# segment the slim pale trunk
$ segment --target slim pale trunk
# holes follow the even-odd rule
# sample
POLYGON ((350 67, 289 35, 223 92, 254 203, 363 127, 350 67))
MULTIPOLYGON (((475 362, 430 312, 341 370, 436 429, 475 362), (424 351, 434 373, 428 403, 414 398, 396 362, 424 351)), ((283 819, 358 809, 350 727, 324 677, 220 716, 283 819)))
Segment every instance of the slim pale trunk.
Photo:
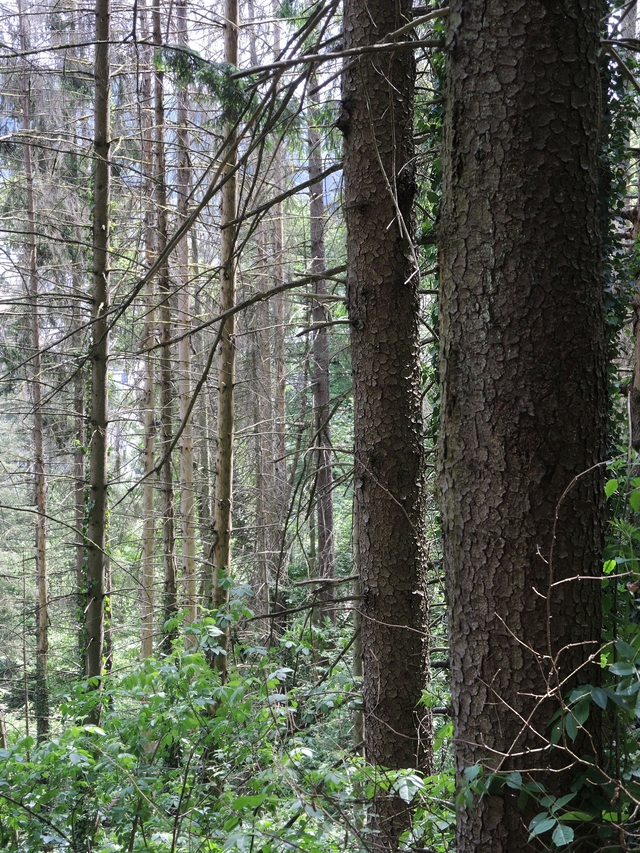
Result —
MULTIPOLYGON (((174 399, 171 348, 168 342, 171 338, 171 291, 168 265, 165 261, 158 274, 159 316, 160 342, 162 346, 160 353, 160 428, 161 432, 160 451, 164 458, 172 439, 174 399)), ((160 472, 160 486, 162 497, 162 528, 164 575, 164 624, 171 623, 178 614, 177 569, 175 553, 175 513, 172 463, 169 457, 164 463, 160 472)), ((155 142, 155 186, 157 254, 163 253, 168 240, 165 153, 164 79, 162 70, 156 69, 154 76, 155 142)), ((159 0, 153 0, 153 43, 158 50, 162 43, 162 20, 159 0)), ((165 653, 169 653, 173 641, 177 636, 176 627, 163 628, 162 648, 165 653)))
MULTIPOLYGON (((335 559, 333 513, 333 476, 330 425, 329 420, 330 408, 329 343, 328 328, 324 325, 330 318, 323 298, 327 293, 326 281, 320 278, 314 284, 314 294, 320 298, 313 302, 313 324, 318 327, 313 334, 313 371, 312 375, 316 460, 316 483, 318 576, 322 578, 333 578, 335 573, 335 559)), ((310 233, 312 274, 320 276, 326 268, 326 257, 324 236, 325 220, 324 186, 321 180, 310 187, 310 233)), ((322 172, 322 152, 321 137, 315 124, 317 120, 317 105, 312 98, 313 108, 308 127, 308 147, 309 177, 311 181, 322 172)), ((320 593, 320 615, 335 621, 335 611, 332 605, 334 595, 332 586, 320 593)), ((316 84, 316 77, 312 74, 311 85, 316 84)))
MULTIPOLYGON (((155 384, 153 355, 149 350, 144 357, 144 371, 142 408, 144 439, 143 459, 145 478, 143 486, 143 516, 141 572, 141 655, 143 659, 151 656, 153 652, 154 618, 155 546, 155 521, 154 508, 155 478, 152 473, 155 465, 155 384)), ((146 205, 144 213, 146 263, 149 268, 153 262, 156 243, 154 231, 155 217, 152 204, 154 195, 153 140, 153 107, 151 85, 151 65, 153 57, 150 48, 144 51, 145 67, 142 82, 142 136, 143 166, 146 205)), ((143 335, 143 345, 148 351, 155 343, 155 298, 153 281, 148 281, 145 294, 145 323, 143 335)), ((142 33, 147 37, 147 0, 143 0, 140 9, 140 25, 142 33)))
MULTIPOLYGON (((27 191, 28 247, 28 294, 31 311, 32 378, 30 383, 33 407, 34 481, 34 503, 37 512, 35 526, 35 557, 37 592, 36 621, 37 651, 36 656, 36 684, 34 705, 38 741, 44 740, 49 730, 48 656, 49 648, 48 586, 46 560, 46 490, 42 398, 39 305, 39 284, 37 262, 36 224, 31 143, 30 78, 25 68, 22 79, 23 110, 22 121, 24 136, 24 160, 27 191)), ((21 49, 26 52, 28 45, 25 21, 21 2, 18 3, 21 49)))
MULTIPOLYGON (((213 605, 217 608, 222 607, 228 600, 228 591, 222 582, 230 570, 230 544, 232 524, 232 499, 234 432, 234 393, 236 348, 235 339, 235 321, 232 316, 225 322, 220 348, 218 408, 218 440, 216 474, 213 605)), ((227 311, 235 305, 236 289, 235 227, 222 229, 221 256, 220 312, 227 311)), ((225 61, 237 67, 238 61, 238 0, 225 0, 225 61)), ((237 194, 236 178, 234 173, 227 180, 222 191, 222 205, 221 226, 236 218, 237 194)), ((227 127, 227 142, 224 175, 230 175, 237 162, 236 134, 230 122, 227 127)), ((227 654, 218 654, 216 663, 224 680, 227 673, 227 654)), ((229 643, 226 632, 220 641, 226 652, 229 643)))
MULTIPOLYGON (((193 622, 197 617, 196 539, 197 534, 194 480, 193 421, 190 416, 184 425, 180 445, 180 484, 181 494, 180 511, 181 529, 182 579, 184 594, 184 605, 188 622, 193 622)), ((190 178, 188 116, 188 93, 185 86, 178 90, 177 131, 178 153, 177 184, 177 227, 187 218, 190 178)), ((190 330, 192 321, 192 299, 190 290, 189 261, 189 243, 186 236, 178 244, 176 252, 176 277, 178 286, 176 331, 182 336, 190 330)), ((186 417, 192 394, 191 369, 191 339, 184 336, 178 343, 178 381, 180 418, 182 423, 186 417)), ((179 0, 176 7, 178 34, 178 44, 187 46, 186 0, 179 0)))

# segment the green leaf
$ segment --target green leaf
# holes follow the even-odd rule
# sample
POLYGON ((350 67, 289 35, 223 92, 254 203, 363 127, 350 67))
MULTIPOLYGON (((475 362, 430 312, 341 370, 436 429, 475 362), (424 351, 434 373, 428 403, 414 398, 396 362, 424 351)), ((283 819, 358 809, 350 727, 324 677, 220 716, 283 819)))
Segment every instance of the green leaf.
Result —
POLYGON ((98 726, 94 725, 84 725, 83 728, 85 732, 96 734, 100 736, 106 736, 106 732, 98 726))
POLYGON ((576 796, 576 792, 575 792, 564 795, 556 800, 554 804, 554 810, 560 808, 565 805, 569 802, 576 796))
POLYGON ((555 829, 552 835, 552 840, 554 844, 559 847, 564 846, 572 842, 574 837, 574 832, 573 828, 562 824, 558 824, 555 829))
POLYGON ((636 667, 632 664, 627 662, 619 662, 609 666, 609 669, 612 674, 622 676, 626 676, 635 675, 636 671, 636 667))
POLYGON ((589 716, 590 708, 590 702, 588 698, 578 702, 572 710, 573 715, 579 725, 583 725, 589 716))
POLYGON ((636 701, 634 709, 634 717, 637 717, 636 718, 640 716, 640 693, 639 691, 636 701))
POLYGON ((262 804, 267 797, 266 793, 257 795, 243 796, 236 799, 231 803, 231 807, 235 810, 238 810, 246 808, 255 808, 262 804))
POLYGON ((591 695, 594 701, 600 708, 605 709, 607 704, 607 694, 602 688, 598 687, 591 687, 591 695))
POLYGON ((404 778, 399 780, 394 784, 393 789, 404 802, 410 803, 418 789, 418 788, 407 779, 404 778))
POLYGON ((617 564, 615 559, 605 560, 603 567, 603 571, 605 575, 610 575, 615 569, 617 564))
POLYGON ((626 687, 621 687, 615 691, 617 695, 623 697, 629 697, 633 695, 639 691, 640 687, 640 682, 635 681, 626 687))
POLYGON ((624 660, 629 661, 634 661, 638 654, 638 650, 633 648, 631 645, 623 640, 617 640, 615 644, 617 650, 619 654, 624 660))
MULTIPOLYGON (((434 738, 433 747, 434 752, 438 752, 445 741, 453 736, 453 723, 450 721, 439 729, 434 738)), ((467 771, 465 771, 465 779, 468 781, 472 781, 466 776, 467 771)), ((468 771, 474 768, 467 768, 468 771)))
POLYGON ((634 490, 629 496, 629 503, 633 511, 637 513, 640 509, 640 490, 634 490))
POLYGON ((534 817, 529 826, 530 835, 529 840, 540 835, 556 826, 558 822, 555 817, 550 817, 547 812, 543 812, 534 817))
POLYGON ((571 741, 575 741, 577 734, 578 729, 576 721, 574 717, 570 711, 565 718, 565 730, 571 741))
POLYGON ((618 488, 618 479, 610 479, 605 485, 605 494, 607 499, 611 497, 611 496, 618 488))
POLYGON ((464 777, 466 782, 470 782, 476 779, 480 773, 482 769, 481 765, 475 765, 465 768, 464 773, 464 777))
POLYGON ((518 790, 522 789, 522 777, 521 772, 515 771, 510 773, 507 777, 506 781, 506 785, 511 788, 518 790))
POLYGON ((228 832, 235 827, 240 823, 240 817, 237 815, 233 815, 226 820, 223 825, 224 832, 228 832))
POLYGON ((573 810, 558 817, 561 822, 575 821, 584 822, 588 822, 593 820, 594 816, 582 811, 578 810, 573 810))

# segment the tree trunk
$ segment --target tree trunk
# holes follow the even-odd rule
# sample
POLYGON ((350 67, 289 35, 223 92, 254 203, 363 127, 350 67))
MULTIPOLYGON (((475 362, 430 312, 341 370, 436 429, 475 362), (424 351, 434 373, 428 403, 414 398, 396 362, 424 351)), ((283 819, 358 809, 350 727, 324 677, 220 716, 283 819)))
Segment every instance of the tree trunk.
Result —
MULTIPOLYGON (((287 374, 285 350, 286 296, 284 292, 273 297, 274 329, 274 395, 273 418, 274 435, 273 452, 273 521, 271 550, 274 555, 274 570, 275 576, 273 609, 284 609, 284 589, 287 567, 287 551, 285 547, 286 523, 290 493, 287 471, 286 426, 286 392, 287 374)), ((279 287, 285 280, 284 247, 284 205, 280 202, 273 206, 273 287, 279 287)), ((277 194, 284 192, 284 173, 281 147, 275 154, 273 182, 277 194)), ((274 56, 279 57, 281 49, 281 28, 278 16, 280 5, 278 0, 274 0, 272 8, 274 17, 273 33, 274 39, 274 56)))
MULTIPOLYGON (((85 374, 81 360, 74 373, 74 448, 73 453, 74 475, 74 513, 76 545, 75 549, 76 591, 76 612, 78 643, 78 652, 81 671, 86 673, 86 647, 84 611, 87 603, 86 594, 85 559, 85 452, 86 442, 85 397, 85 374)), ((82 325, 76 315, 75 306, 72 321, 75 329, 82 325)), ((74 267, 74 280, 76 284, 79 277, 77 267, 74 267)), ((76 286, 76 292, 80 293, 80 288, 76 286)))
MULTIPOLYGON (((153 654, 154 618, 155 546, 155 520, 154 507, 155 479, 152 473, 155 466, 155 385, 153 353, 149 350, 155 345, 155 303, 154 284, 152 279, 147 282, 145 296, 145 323, 143 335, 143 345, 145 349, 142 406, 144 438, 143 459, 145 479, 143 485, 141 581, 141 656, 144 660, 153 654)), ((144 54, 145 68, 142 81, 142 143, 146 206, 144 214, 146 264, 149 269, 153 262, 156 243, 154 230, 155 218, 152 204, 154 193, 153 140, 153 106, 151 86, 151 66, 153 59, 151 48, 146 48, 144 54)), ((142 0, 140 8, 140 27, 144 38, 148 38, 147 0, 142 0)))
MULTIPOLYGON (((110 76, 109 61, 110 9, 109 0, 96 0, 94 150, 93 273, 91 362, 92 366, 91 389, 89 472, 90 494, 87 527, 87 591, 86 628, 87 652, 86 657, 87 677, 97 679, 101 676, 104 635, 104 615, 106 542, 107 468, 107 411, 109 276, 108 260, 109 246, 110 166, 109 162, 110 130, 110 76)), ((97 704, 90 721, 98 723, 101 715, 97 704)))
MULTIPOLYGON (((442 221, 440 225, 441 443, 440 481, 445 568, 447 573, 456 770, 481 764, 489 771, 521 771, 525 780, 536 779, 553 795, 568 793, 577 765, 561 747, 550 752, 548 722, 562 697, 579 682, 597 683, 597 667, 583 664, 599 649, 603 468, 591 468, 605 459, 605 355, 597 205, 596 149, 599 120, 598 23, 604 9, 599 0, 569 0, 560 7, 534 0, 522 5, 480 0, 453 0, 446 37, 449 48, 442 221)), ((526 824, 540 808, 535 802, 523 813, 517 807, 518 792, 507 789, 459 810, 457 852, 531 850, 526 824)), ((593 713, 588 723, 592 737, 567 744, 580 756, 598 751, 598 717, 593 713)))
MULTIPOLYGON (((267 614, 270 609, 270 593, 277 563, 278 533, 274 510, 275 498, 273 415, 273 397, 272 350, 270 328, 269 304, 266 299, 256 305, 256 329, 254 333, 255 360, 256 456, 256 564, 254 579, 254 590, 257 614, 267 614)), ((269 288, 265 225, 260 222, 256 234, 257 290, 265 293, 269 288)), ((265 634, 269 634, 269 626, 260 624, 265 634)))
MULTIPOLYGON (((412 52, 405 51, 362 60, 343 74, 343 105, 345 204, 347 222, 348 306, 351 329, 355 433, 355 494, 361 589, 365 755, 368 762, 389 768, 430 767, 430 720, 421 728, 425 710, 418 707, 426 680, 426 626, 423 439, 419 345, 419 281, 410 239, 415 184, 413 160, 413 103, 415 68, 412 52)), ((347 0, 345 7, 345 48, 354 48, 375 42, 411 20, 411 4, 405 0, 395 5, 379 0, 347 0)), ((408 807, 402 800, 378 794, 371 842, 376 850, 395 850, 400 833, 408 826, 408 807)))
MULTIPOLYGON (((235 336, 235 319, 232 315, 225 323, 220 347, 218 410, 218 440, 216 473, 213 605, 217 608, 223 607, 228 600, 228 589, 224 583, 230 569, 230 546, 232 519, 233 456, 234 450, 234 394, 236 349, 235 336)), ((229 310, 235 305, 236 293, 236 227, 223 227, 237 217, 237 190, 235 173, 231 175, 237 162, 236 134, 231 121, 227 123, 224 176, 229 176, 222 190, 222 202, 221 223, 222 228, 221 257, 220 313, 229 310)), ((238 0, 225 0, 225 61, 235 67, 238 63, 238 0)), ((219 654, 216 658, 216 665, 225 681, 228 669, 227 654, 219 654)), ((228 633, 226 631, 219 644, 226 650, 228 645, 228 633)))
MULTIPOLYGON (((317 511, 318 573, 319 578, 333 578, 335 573, 335 561, 333 515, 333 477, 331 440, 329 418, 330 412, 329 339, 326 323, 330 317, 322 298, 327 294, 326 282, 319 278, 314 284, 314 292, 319 300, 313 302, 313 324, 318 326, 313 335, 313 399, 316 454, 316 479, 315 486, 317 511)), ((324 186, 321 180, 310 187, 310 234, 312 275, 322 275, 326 267, 326 258, 324 237, 325 219, 324 186)), ((309 179, 314 180, 322 171, 322 151, 320 134, 314 124, 317 119, 317 103, 312 99, 313 107, 308 128, 309 179)), ((334 596, 333 586, 329 586, 320 593, 320 616, 335 620, 335 610, 332 604, 334 596)), ((309 83, 313 88, 316 84, 316 78, 313 74, 309 83)))
MULTIPOLYGON (((197 531, 194 475, 193 422, 190 416, 184 425, 180 442, 180 509, 181 531, 182 580, 184 592, 184 605, 188 622, 193 622, 197 617, 197 582, 195 552, 197 531)), ((177 227, 187 219, 190 181, 188 118, 188 93, 185 86, 178 90, 177 131, 178 155, 177 178, 177 227)), ((191 329, 192 305, 189 278, 189 242, 186 236, 178 244, 176 251, 176 276, 178 284, 178 304, 176 330, 179 335, 184 335, 191 329)), ((178 343, 178 361, 179 407, 181 423, 186 417, 192 393, 191 370, 191 339, 184 336, 178 343)), ((187 0, 177 2, 176 10, 178 44, 187 46, 187 0)))
MULTIPOLYGON (((160 269, 158 275, 160 342, 162 346, 160 353, 160 408, 161 454, 164 459, 172 440, 173 404, 174 399, 170 341, 171 337, 171 291, 168 264, 165 260, 160 269)), ((175 551, 175 513, 172 462, 170 456, 163 463, 160 473, 160 486, 162 497, 162 530, 164 573, 164 623, 170 625, 178 614, 177 569, 175 551)), ((164 130, 165 126, 164 107, 164 77, 161 69, 156 69, 154 76, 155 120, 155 163, 157 254, 162 254, 166 248, 168 237, 167 218, 166 214, 167 204, 164 130)), ((153 0, 153 43, 158 50, 162 44, 160 0, 153 0)), ((162 647, 165 654, 170 651, 172 643, 177 637, 177 630, 174 626, 163 629, 162 647)))
MULTIPOLYGON (((200 563, 200 580, 199 599, 208 607, 212 595, 213 563, 213 518, 212 513, 213 497, 213 480, 211 468, 210 412, 209 395, 203 389, 198 402, 197 414, 194 418, 194 428, 197 424, 197 438, 196 447, 198 451, 199 466, 199 476, 196 493, 202 556, 200 563)), ((202 332, 191 339, 198 355, 195 368, 196 375, 200 375, 204 369, 206 339, 206 332, 202 332)), ((200 270, 198 255, 198 233, 195 225, 190 231, 193 275, 194 280, 199 280, 200 270)), ((195 314, 198 318, 208 315, 209 298, 203 291, 197 291, 194 302, 195 314)))
MULTIPOLYGON (((28 247, 28 296, 31 314, 32 376, 30 385, 33 405, 34 475, 34 503, 36 511, 35 532, 35 557, 37 592, 36 621, 37 648, 36 653, 36 682, 34 704, 38 741, 45 739, 49 730, 48 656, 49 646, 48 584, 46 561, 46 490, 42 398, 39 302, 39 283, 37 262, 36 226, 31 141, 30 79, 26 68, 22 78, 22 123, 24 135, 24 160, 27 191, 28 247)), ((26 25, 21 1, 18 5, 21 49, 25 52, 28 48, 26 25)))

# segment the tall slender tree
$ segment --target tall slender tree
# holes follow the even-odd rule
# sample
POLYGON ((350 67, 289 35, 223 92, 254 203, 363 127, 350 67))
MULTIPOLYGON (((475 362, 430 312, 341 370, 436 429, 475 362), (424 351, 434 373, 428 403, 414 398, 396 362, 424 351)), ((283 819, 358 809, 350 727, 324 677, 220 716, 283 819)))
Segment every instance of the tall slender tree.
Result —
MULTIPOLYGON (((146 658, 152 656, 155 615, 155 486, 155 441, 156 427, 154 357, 152 350, 155 343, 155 295, 154 281, 151 277, 147 282, 145 296, 145 321, 143 339, 145 348, 142 408, 144 439, 143 458, 144 466, 141 574, 141 657, 146 658)), ((153 262, 156 245, 154 199, 153 117, 154 111, 151 74, 152 48, 149 44, 144 51, 145 68, 143 72, 141 90, 141 105, 142 166, 144 178, 145 205, 144 214, 144 235, 146 264, 149 269, 153 262)), ((141 32, 145 40, 149 38, 149 27, 147 1, 142 0, 139 10, 141 32)))
MULTIPOLYGON (((330 394, 328 316, 326 299, 327 291, 326 281, 321 277, 326 268, 324 183, 321 179, 310 186, 310 228, 311 272, 318 277, 314 283, 314 293, 317 298, 313 304, 313 370, 312 374, 315 442, 316 446, 316 466, 315 493, 317 508, 317 573, 320 578, 333 578, 335 573, 335 559, 333 513, 333 478, 330 419, 330 394)), ((322 173, 322 141, 316 124, 318 120, 317 100, 311 97, 312 110, 308 128, 308 147, 309 179, 313 181, 322 173)), ((320 593, 321 606, 320 614, 335 621, 335 610, 331 605, 334 590, 329 586, 320 593)), ((312 90, 317 84, 316 75, 311 76, 312 90)))
MULTIPOLYGON (((426 675, 425 635, 423 426, 421 405, 419 343, 419 282, 411 238, 415 186, 413 148, 413 106, 415 67, 412 51, 403 50, 372 58, 366 55, 344 72, 342 112, 338 123, 344 134, 344 203, 347 225, 347 297, 351 328, 355 455, 355 490, 364 666, 363 697, 365 725, 365 753, 367 762, 389 768, 430 767, 430 727, 420 732, 423 710, 419 706, 426 675)), ((381 0, 347 0, 344 13, 345 48, 361 48, 376 42, 411 21, 411 3, 390 4, 381 0)), ((408 819, 407 806, 398 798, 377 796, 373 849, 394 850, 408 819)))
MULTIPOLYGON (((228 588, 223 581, 230 570, 232 515, 234 439, 234 392, 236 353, 235 330, 235 317, 231 316, 225 321, 220 345, 218 407, 218 440, 216 470, 214 568, 213 603, 215 607, 222 607, 228 599, 228 588)), ((237 184, 235 170, 237 159, 237 133, 231 120, 227 124, 223 179, 221 225, 225 226, 235 220, 237 213, 237 184)), ((220 313, 230 310, 236 303, 236 227, 223 227, 221 242, 220 313)), ((239 23, 238 0, 225 0, 225 61, 235 67, 238 63, 238 31, 239 23)), ((227 671, 227 653, 217 655, 217 666, 225 679, 227 671)), ((227 636, 226 632, 221 645, 226 646, 227 636)))
MULTIPOLYGON (((109 278, 110 178, 110 0, 95 0, 95 50, 94 69, 95 91, 94 124, 94 186, 92 238, 93 244, 92 332, 91 353, 91 396, 89 418, 90 437, 89 454, 89 501, 87 514, 86 559, 87 602, 86 611, 86 671, 90 678, 99 680, 103 669, 104 621, 106 588, 107 459, 109 323, 108 319, 110 303, 109 278)), ((98 704, 90 717, 95 723, 101 718, 98 704)))
MULTIPOLYGON (((33 408, 34 484, 34 502, 36 511, 35 532, 35 556, 37 591, 36 622, 37 643, 36 666, 36 688, 34 705, 38 740, 45 738, 49 730, 49 699, 48 676, 49 634, 49 616, 46 535, 46 486, 42 400, 42 364, 40 336, 39 278, 37 260, 36 217, 31 136, 31 80, 26 66, 22 75, 22 117, 24 164, 27 194, 28 249, 28 298, 30 303, 32 356, 31 361, 32 378, 30 384, 33 408)), ((21 50, 26 54, 28 48, 27 27, 22 2, 18 3, 21 50)))
MULTIPOLYGON (((440 233, 441 306, 440 314, 442 399, 441 409, 440 488, 448 596, 456 771, 481 764, 489 772, 519 770, 526 781, 536 780, 552 797, 570 790, 577 755, 598 758, 598 715, 589 717, 590 737, 551 750, 547 724, 562 697, 579 682, 597 683, 598 667, 589 663, 599 648, 603 481, 601 463, 605 457, 605 353, 598 217, 597 142, 600 116, 599 23, 604 10, 599 0, 568 0, 561 7, 535 0, 523 5, 481 0, 452 0, 449 13, 443 205, 440 233)), ((538 806, 519 811, 517 793, 505 788, 460 809, 456 849, 460 852, 532 850, 527 825, 538 806)))
MULTIPOLYGON (((159 475, 162 500, 162 528, 164 579, 164 625, 172 625, 178 611, 177 570, 175 551, 175 510, 172 460, 169 451, 173 433, 174 396, 171 345, 171 291, 168 262, 166 256, 158 272, 159 312, 160 342, 162 346, 160 360, 160 450, 164 461, 159 475)), ((154 97, 155 131, 154 149, 156 224, 156 248, 158 256, 163 256, 168 242, 165 135, 164 74, 161 67, 156 67, 154 74, 154 97)), ((157 51, 162 45, 162 17, 160 0, 153 0, 152 11, 153 43, 157 51)), ((168 653, 177 634, 175 628, 164 629, 163 650, 168 653)))
MULTIPOLYGON (((196 508, 194 478, 193 422, 188 413, 192 390, 191 371, 191 340, 186 336, 181 338, 178 344, 179 357, 178 372, 180 418, 184 425, 182 430, 180 448, 180 502, 182 577, 184 592, 184 603, 188 621, 193 622, 197 615, 196 538, 196 508)), ((178 226, 186 220, 188 213, 190 182, 188 117, 189 99, 187 87, 183 86, 178 90, 177 131, 177 202, 178 226)), ((189 268, 189 242, 185 235, 176 248, 176 275, 178 286, 177 330, 181 336, 188 332, 192 323, 192 301, 189 268)), ((176 17, 179 44, 186 48, 188 41, 186 0, 179 0, 176 6, 176 17)))

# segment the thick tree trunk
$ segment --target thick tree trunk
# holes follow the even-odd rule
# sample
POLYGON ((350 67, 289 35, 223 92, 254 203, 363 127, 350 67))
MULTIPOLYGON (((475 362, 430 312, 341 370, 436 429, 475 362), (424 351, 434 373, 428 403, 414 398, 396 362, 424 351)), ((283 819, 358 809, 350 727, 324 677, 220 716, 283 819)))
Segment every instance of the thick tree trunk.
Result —
MULTIPOLYGON (((225 323, 220 347, 218 410, 218 440, 216 473, 213 605, 217 608, 224 606, 228 599, 228 589, 223 582, 230 570, 230 552, 232 521, 233 460, 234 450, 234 393, 236 352, 235 331, 235 319, 232 315, 225 323)), ((236 227, 222 228, 221 250, 220 313, 229 310, 235 305, 236 293, 236 227)), ((235 67, 238 63, 238 0, 225 0, 225 61, 235 67)), ((237 214, 237 183, 235 173, 227 179, 222 191, 221 227, 234 220, 237 214)), ((237 160, 236 133, 230 121, 227 126, 227 146, 225 150, 225 162, 224 175, 229 175, 235 168, 237 160)), ((219 654, 216 658, 216 665, 225 681, 228 669, 227 654, 219 654)), ((220 644, 226 650, 228 643, 228 635, 225 631, 220 644)))
MULTIPOLYGON (((104 634, 107 480, 107 415, 109 275, 108 259, 109 247, 110 166, 109 162, 110 132, 110 74, 109 61, 110 9, 109 0, 96 0, 96 13, 94 147, 93 278, 92 308, 91 391, 89 469, 89 500, 86 543, 87 553, 86 568, 87 584, 86 631, 87 650, 86 657, 87 676, 100 679, 102 672, 104 634)), ((91 721, 99 722, 99 709, 97 705, 91 721)))
MULTIPOLYGON (((316 475, 315 488, 317 507, 317 573, 320 578, 333 578, 335 573, 335 560, 333 514, 333 477, 331 439, 329 419, 330 411, 329 343, 328 328, 324 324, 329 320, 326 305, 322 298, 327 294, 326 282, 319 278, 314 285, 314 294, 319 297, 313 304, 313 324, 318 326, 313 335, 313 372, 312 376, 316 459, 316 475)), ((324 237, 325 219, 324 188, 323 180, 310 186, 310 222, 311 272, 315 275, 322 275, 326 267, 326 258, 324 237)), ((312 110, 308 130, 308 146, 309 178, 313 181, 322 171, 322 150, 320 134, 314 123, 317 119, 312 110)), ((335 621, 335 611, 332 605, 334 596, 333 587, 329 586, 320 593, 320 615, 335 621)), ((311 79, 311 85, 315 85, 315 74, 311 79)))
MULTIPOLYGON (((456 768, 459 774, 476 763, 492 771, 522 771, 525 782, 535 777, 552 795, 570 791, 572 758, 561 749, 550 751, 548 723, 560 694, 598 677, 597 668, 583 665, 599 648, 603 470, 591 468, 605 459, 605 359, 597 204, 596 151, 599 120, 598 22, 604 10, 599 0, 568 0, 561 7, 536 0, 510 5, 494 0, 453 0, 447 34, 449 56, 442 220, 440 226, 441 309, 440 313, 442 401, 440 482, 445 565, 447 574, 456 768)), ((531 850, 526 825, 539 806, 534 803, 524 814, 517 808, 517 791, 507 790, 460 809, 457 852, 531 850)), ((598 716, 589 719, 593 742, 570 744, 578 755, 598 749, 598 716)))
MULTIPOLYGON (((47 736, 49 729, 48 659, 49 645, 48 585, 46 559, 46 490, 42 396, 39 302, 39 281, 37 263, 36 222, 31 142, 30 77, 25 69, 22 80, 22 94, 23 106, 22 123, 24 135, 24 160, 27 191, 28 247, 28 295, 31 312, 32 377, 30 385, 33 405, 34 477, 34 503, 36 511, 35 534, 35 558, 37 591, 36 624, 37 647, 36 654, 36 682, 34 702, 38 740, 42 741, 47 736)), ((26 51, 28 47, 26 23, 21 2, 18 2, 21 50, 26 51)))
MULTIPOLYGON (((365 755, 368 762, 389 768, 430 767, 430 729, 421 730, 420 720, 425 711, 417 706, 426 683, 423 502, 423 430, 420 388, 418 275, 410 241, 415 183, 413 168, 413 100, 415 69, 412 53, 407 51, 361 60, 344 74, 342 127, 344 134, 344 204, 347 220, 348 305, 351 327, 355 438, 355 490, 357 510, 364 676, 365 755)), ((373 43, 411 20, 411 4, 405 1, 394 5, 382 0, 347 0, 345 7, 345 47, 351 48, 373 43)), ((407 807, 401 800, 379 796, 376 803, 379 818, 372 823, 379 833, 371 837, 374 849, 393 850, 408 820, 407 807)))
MULTIPOLYGON (((197 533, 194 475, 193 422, 190 416, 184 425, 180 442, 180 502, 182 579, 184 594, 184 605, 188 622, 193 622, 197 617, 196 537, 197 533)), ((178 126, 177 131, 178 153, 177 184, 177 223, 178 227, 187 219, 190 179, 188 117, 188 90, 184 87, 178 90, 178 126)), ((185 235, 176 248, 176 276, 179 288, 176 330, 179 336, 190 331, 192 319, 192 301, 189 279, 189 242, 185 235)), ((184 336, 178 343, 178 362, 179 407, 181 423, 186 418, 192 392, 191 371, 191 339, 184 336)), ((178 44, 187 46, 187 0, 181 0, 176 5, 178 36, 178 44)))
MULTIPOLYGON (((165 457, 172 440, 174 397, 170 340, 171 336, 171 291, 168 264, 165 260, 158 273, 160 342, 162 346, 160 356, 160 453, 165 457)), ((164 622, 170 624, 178 613, 177 568, 175 553, 175 515, 172 461, 169 456, 162 466, 160 473, 160 486, 162 497, 162 531, 164 574, 164 622)), ((162 254, 166 248, 168 235, 164 128, 165 124, 164 97, 164 79, 162 70, 156 68, 154 80, 155 138, 155 166, 157 255, 162 254)), ((153 0, 153 42, 158 50, 162 44, 162 20, 159 0, 153 0)), ((177 638, 177 628, 171 627, 163 630, 162 648, 166 654, 170 651, 173 640, 177 638)))

